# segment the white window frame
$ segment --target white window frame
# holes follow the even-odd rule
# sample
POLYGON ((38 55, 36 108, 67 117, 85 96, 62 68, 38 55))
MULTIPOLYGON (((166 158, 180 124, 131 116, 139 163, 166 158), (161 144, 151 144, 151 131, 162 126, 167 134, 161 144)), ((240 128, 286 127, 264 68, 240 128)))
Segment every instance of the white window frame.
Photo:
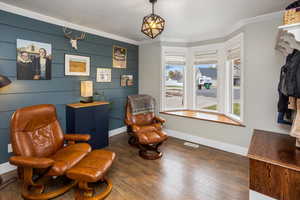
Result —
POLYGON ((188 49, 183 47, 162 47, 162 53, 161 51, 162 57, 162 61, 161 76, 162 78, 160 95, 161 99, 161 106, 160 110, 162 111, 177 110, 182 110, 187 109, 187 81, 188 61, 188 49), (185 57, 184 76, 184 83, 183 81, 184 89, 184 100, 183 98, 184 103, 183 107, 179 108, 167 108, 166 105, 166 99, 165 94, 166 90, 165 83, 165 76, 166 58, 166 54, 170 55, 171 54, 175 54, 173 55, 179 54, 183 54, 185 57))
POLYGON ((225 111, 225 115, 235 120, 240 122, 244 122, 244 68, 245 64, 244 55, 244 35, 245 34, 241 33, 240 34, 232 38, 226 42, 225 43, 225 52, 226 76, 226 90, 225 111), (238 116, 233 114, 231 109, 232 105, 232 98, 233 92, 232 83, 231 64, 232 60, 227 60, 227 53, 229 49, 233 49, 239 47, 240 47, 240 58, 241 64, 240 91, 240 116, 238 116))
POLYGON ((222 90, 222 78, 220 75, 222 71, 222 67, 223 69, 224 67, 222 59, 223 48, 223 44, 219 43, 217 44, 206 45, 198 47, 193 47, 192 46, 190 55, 191 59, 191 64, 190 62, 191 68, 193 73, 192 78, 193 83, 192 84, 192 109, 206 112, 221 113, 223 113, 223 105, 219 102, 222 102, 223 97, 222 90), (218 84, 217 95, 217 110, 201 109, 197 108, 196 105, 196 86, 195 73, 196 73, 194 65, 195 61, 195 53, 200 51, 205 52, 209 52, 216 51, 217 53, 217 71, 218 75, 217 80, 218 84))
POLYGON ((186 109, 217 113, 223 114, 241 123, 245 122, 244 121, 244 76, 245 67, 244 52, 244 34, 240 33, 234 37, 222 43, 213 44, 200 46, 196 47, 171 47, 161 46, 161 74, 160 107, 160 111, 177 110, 182 110, 186 109), (218 74, 218 93, 217 95, 218 107, 217 111, 196 108, 196 86, 194 62, 195 60, 194 56, 196 51, 211 51, 216 49, 218 56, 218 62, 217 66, 218 74), (183 108, 166 108, 165 87, 165 70, 166 62, 165 58, 166 53, 169 54, 173 52, 176 56, 176 54, 180 53, 185 55, 186 62, 184 73, 184 104, 183 108), (231 78, 227 60, 227 53, 229 49, 233 49, 237 44, 240 48, 241 71, 240 94, 240 117, 232 114, 230 109, 231 105, 230 95, 232 87, 229 83, 233 79, 231 78))

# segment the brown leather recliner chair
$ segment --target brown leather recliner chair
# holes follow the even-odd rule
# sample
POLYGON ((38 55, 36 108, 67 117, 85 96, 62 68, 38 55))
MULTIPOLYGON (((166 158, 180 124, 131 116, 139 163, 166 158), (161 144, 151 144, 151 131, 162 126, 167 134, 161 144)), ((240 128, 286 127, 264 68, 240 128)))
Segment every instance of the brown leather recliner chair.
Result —
POLYGON ((126 108, 125 119, 125 123, 127 126, 127 131, 130 135, 129 141, 128 141, 130 145, 138 147, 140 149, 139 154, 142 158, 150 160, 154 160, 162 157, 162 152, 158 151, 159 146, 169 137, 162 131, 162 125, 166 122, 163 118, 156 116, 155 117, 155 113, 151 112, 145 114, 141 114, 133 115, 131 109, 130 103, 127 101, 126 108))
POLYGON ((64 134, 61 128, 56 115, 56 108, 52 105, 37 105, 19 109, 13 114, 11 121, 11 142, 14 155, 9 160, 10 164, 17 165, 24 183, 23 184, 22 196, 26 199, 39 200, 51 199, 64 193, 75 186, 76 182, 71 182, 67 185, 52 192, 44 193, 45 185, 47 181, 52 180, 51 176, 61 176, 65 175, 65 172, 76 164, 91 151, 90 145, 86 143, 79 143, 75 144, 76 141, 88 141, 90 136, 86 134, 64 134), (64 147, 64 140, 68 141, 68 145, 64 147))

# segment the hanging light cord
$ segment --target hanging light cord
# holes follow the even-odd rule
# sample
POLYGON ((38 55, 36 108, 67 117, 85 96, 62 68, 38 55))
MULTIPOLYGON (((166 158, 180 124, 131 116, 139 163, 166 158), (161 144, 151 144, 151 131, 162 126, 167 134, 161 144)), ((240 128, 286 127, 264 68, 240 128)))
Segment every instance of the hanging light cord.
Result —
POLYGON ((152 5, 152 14, 154 14, 154 4, 158 1, 156 0, 149 0, 152 5))
POLYGON ((154 6, 155 2, 153 0, 152 5, 152 14, 154 14, 154 6))

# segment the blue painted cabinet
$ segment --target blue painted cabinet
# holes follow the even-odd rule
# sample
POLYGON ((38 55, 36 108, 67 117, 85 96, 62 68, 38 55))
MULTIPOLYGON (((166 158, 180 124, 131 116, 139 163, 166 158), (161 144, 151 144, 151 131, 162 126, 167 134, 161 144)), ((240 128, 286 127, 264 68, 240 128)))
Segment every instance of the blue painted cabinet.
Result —
POLYGON ((99 149, 108 146, 109 141, 108 140, 109 113, 109 102, 94 102, 92 103, 82 103, 68 104, 66 107, 66 123, 67 133, 84 134, 90 134, 91 138, 88 143, 92 146, 93 149, 99 149))

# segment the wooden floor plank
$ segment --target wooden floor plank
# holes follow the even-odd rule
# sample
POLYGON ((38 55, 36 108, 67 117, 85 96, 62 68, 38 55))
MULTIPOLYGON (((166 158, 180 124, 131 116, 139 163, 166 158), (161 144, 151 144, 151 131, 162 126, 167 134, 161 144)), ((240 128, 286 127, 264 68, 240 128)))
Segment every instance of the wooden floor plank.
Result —
MULTIPOLYGON (((113 181, 113 190, 107 200, 172 200, 176 199, 193 200, 249 200, 248 187, 248 159, 238 155, 217 150, 208 147, 202 146, 196 149, 189 147, 183 145, 183 141, 171 137, 160 149, 165 153, 162 159, 153 161, 141 159, 138 155, 138 150, 128 145, 127 141, 128 137, 126 133, 110 138, 110 145, 109 149, 117 153, 117 159, 107 176, 113 181)), ((21 200, 20 193, 21 183, 17 182, 12 184, 0 192, 0 200, 21 200)), ((59 200, 70 200, 74 198, 73 190, 62 196, 55 199, 59 200)))

